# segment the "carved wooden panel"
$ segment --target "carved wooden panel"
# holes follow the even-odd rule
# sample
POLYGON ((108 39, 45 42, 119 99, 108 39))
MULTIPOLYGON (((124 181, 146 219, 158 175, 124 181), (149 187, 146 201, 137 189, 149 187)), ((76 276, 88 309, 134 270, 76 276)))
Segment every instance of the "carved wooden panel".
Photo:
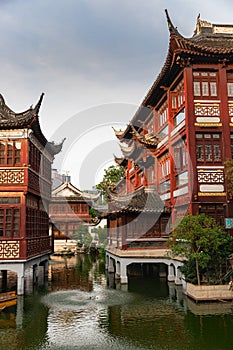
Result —
POLYGON ((51 251, 50 241, 50 237, 48 236, 44 237, 31 238, 27 240, 27 253, 26 251, 27 257, 33 256, 50 251, 51 251))
POLYGON ((50 198, 51 194, 51 184, 48 182, 42 179, 40 179, 40 192, 43 197, 47 197, 50 198))
POLYGON ((214 171, 208 170, 199 170, 198 173, 198 182, 201 183, 224 183, 224 174, 222 170, 212 170, 214 171))
POLYGON ((38 192, 39 194, 39 176, 35 174, 30 171, 29 170, 28 177, 28 184, 30 188, 38 192))
POLYGON ((232 103, 228 105, 229 115, 229 116, 233 116, 233 104, 232 103))
POLYGON ((194 107, 195 112, 194 112, 196 116, 220 116, 220 111, 219 104, 201 104, 197 103, 199 104, 195 104, 195 109, 194 107))
POLYGON ((18 169, 0 169, 0 184, 23 184, 24 182, 24 170, 18 169))
POLYGON ((20 244, 19 240, 12 241, 8 241, 7 240, 3 241, 0 241, 0 259, 6 259, 19 258, 20 256, 20 244))

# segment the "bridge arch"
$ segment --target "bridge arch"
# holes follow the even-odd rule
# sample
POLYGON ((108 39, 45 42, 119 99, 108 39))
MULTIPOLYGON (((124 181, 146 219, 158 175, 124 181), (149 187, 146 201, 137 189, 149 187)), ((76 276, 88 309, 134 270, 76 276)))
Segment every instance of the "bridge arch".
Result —
POLYGON ((114 272, 116 278, 120 279, 121 284, 128 284, 128 274, 129 266, 133 264, 158 264, 167 266, 166 270, 162 271, 164 278, 166 275, 167 280, 170 281, 175 282, 176 285, 182 285, 182 274, 180 271, 179 267, 183 265, 182 261, 169 258, 164 256, 158 257, 126 257, 118 256, 108 251, 106 253, 106 268, 109 273, 114 272))

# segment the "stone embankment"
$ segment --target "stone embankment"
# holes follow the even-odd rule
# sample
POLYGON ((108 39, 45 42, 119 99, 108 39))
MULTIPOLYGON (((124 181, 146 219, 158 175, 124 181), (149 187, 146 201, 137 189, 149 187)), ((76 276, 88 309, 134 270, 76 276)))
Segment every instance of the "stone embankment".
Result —
POLYGON ((185 294, 196 301, 208 301, 229 300, 233 300, 233 291, 229 289, 229 285, 201 285, 201 286, 190 284, 192 283, 187 283, 186 285, 185 294))

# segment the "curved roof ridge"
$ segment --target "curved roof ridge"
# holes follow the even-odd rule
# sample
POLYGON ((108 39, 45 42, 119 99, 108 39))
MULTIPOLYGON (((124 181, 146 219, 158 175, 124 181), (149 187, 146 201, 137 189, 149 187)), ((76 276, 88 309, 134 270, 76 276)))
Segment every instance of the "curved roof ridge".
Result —
POLYGON ((231 63, 233 60, 233 25, 217 25, 200 19, 200 15, 197 16, 196 28, 192 37, 185 37, 179 33, 176 27, 174 27, 167 10, 165 10, 168 27, 170 34, 169 46, 168 48, 167 55, 162 68, 156 78, 154 82, 142 102, 142 106, 154 106, 160 100, 163 95, 165 90, 169 87, 169 76, 176 73, 182 65, 189 65, 191 61, 190 60, 191 55, 195 56, 204 57, 211 55, 219 62, 219 60, 224 60, 224 58, 228 58, 231 63), (182 53, 186 55, 185 60, 176 60, 182 53), (156 91, 156 97, 155 94, 155 89, 156 91))
MULTIPOLYGON (((44 94, 43 92, 34 108, 31 106, 26 110, 22 112, 15 112, 10 108, 7 105, 4 98, 3 97, 1 93, 0 96, 0 110, 1 118, 10 121, 13 117, 16 122, 16 117, 17 119, 21 119, 25 118, 25 120, 29 117, 39 116, 38 115, 38 113, 41 106, 44 94)), ((2 120, 0 118, 0 125, 2 120)))
POLYGON ((166 8, 165 11, 167 21, 168 27, 170 34, 173 34, 180 35, 179 30, 178 32, 177 27, 174 26, 172 22, 168 13, 168 11, 166 8))
POLYGON ((80 196, 85 200, 93 201, 94 202, 98 200, 101 194, 100 192, 97 194, 93 194, 86 192, 82 191, 75 186, 69 181, 65 181, 54 189, 53 188, 52 195, 52 196, 56 197, 57 194, 67 188, 74 192, 75 195, 70 197, 80 196))

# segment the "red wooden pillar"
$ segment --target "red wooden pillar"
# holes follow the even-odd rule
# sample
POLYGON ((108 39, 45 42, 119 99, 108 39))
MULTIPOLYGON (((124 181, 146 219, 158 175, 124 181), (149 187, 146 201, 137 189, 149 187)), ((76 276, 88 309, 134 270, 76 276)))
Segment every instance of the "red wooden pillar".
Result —
POLYGON ((227 83, 226 68, 221 65, 219 67, 219 87, 220 107, 220 111, 222 127, 222 160, 224 161, 228 159, 231 159, 231 147, 230 142, 225 142, 226 140, 230 140, 230 127, 229 125, 230 121, 228 109, 228 102, 227 83))
POLYGON ((195 127, 195 121, 193 91, 193 78, 192 67, 186 67, 184 70, 184 82, 185 104, 185 112, 186 116, 185 117, 187 143, 188 161, 188 174, 189 178, 188 187, 188 192, 190 200, 190 214, 196 214, 197 210, 197 205, 194 205, 193 200, 197 202, 198 196, 198 188, 196 164, 196 150, 195 127))
POLYGON ((127 248, 127 240, 126 242, 127 234, 127 226, 128 228, 127 219, 127 214, 123 214, 125 215, 122 218, 122 226, 121 230, 122 234, 122 250, 126 250, 127 248))
POLYGON ((173 118, 171 107, 171 95, 170 88, 167 92, 168 106, 168 150, 169 154, 170 170, 170 192, 171 196, 170 198, 171 206, 172 220, 172 224, 174 224, 176 220, 175 205, 174 191, 176 188, 176 180, 174 174, 174 164, 172 147, 171 138, 171 133, 173 129, 173 123, 172 116, 173 118))
MULTIPOLYGON (((226 68, 221 65, 219 65, 219 87, 220 107, 220 111, 222 126, 222 159, 223 163, 227 160, 231 160, 231 149, 230 128, 230 120, 228 108, 228 98, 227 83, 227 79, 226 68), (227 143, 226 140, 230 140, 227 143)), ((230 206, 229 204, 225 206, 225 217, 231 217, 232 215, 229 211, 231 204, 230 206)), ((227 180, 226 176, 225 177, 225 191, 227 192, 227 180)), ((230 199, 228 195, 228 193, 226 196, 226 203, 230 199)), ((225 169, 225 175, 226 175, 226 168, 225 169)))

